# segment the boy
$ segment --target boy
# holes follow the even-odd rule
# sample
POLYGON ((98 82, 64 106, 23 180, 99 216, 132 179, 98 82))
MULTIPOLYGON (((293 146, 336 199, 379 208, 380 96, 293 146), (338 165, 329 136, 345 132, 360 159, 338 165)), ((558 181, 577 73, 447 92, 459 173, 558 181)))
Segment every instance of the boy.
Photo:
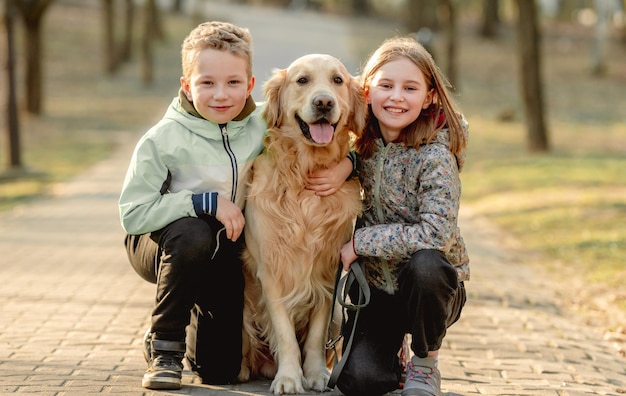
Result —
POLYGON ((246 193, 246 175, 256 157, 262 151, 266 125, 250 94, 253 88, 251 35, 247 29, 221 22, 207 22, 196 27, 183 42, 181 54, 183 75, 180 79, 181 86, 178 97, 172 101, 163 118, 142 137, 135 148, 119 200, 119 208, 122 226, 128 234, 125 243, 131 266, 145 279, 157 285, 156 302, 152 312, 151 323, 149 366, 142 380, 143 387, 151 389, 180 389, 185 351, 192 369, 204 382, 227 383, 235 379, 240 368, 243 289, 240 254, 242 232, 245 222, 242 211, 246 193))
MULTIPOLYGON (((247 174, 254 160, 262 150, 266 127, 261 108, 257 108, 250 95, 253 88, 251 35, 248 30, 223 22, 207 22, 196 27, 183 42, 181 88, 162 119, 143 136, 137 144, 128 169, 119 201, 120 221, 126 233, 125 246, 132 266, 141 277, 157 285, 156 302, 152 312, 150 333, 147 337, 149 365, 141 384, 148 389, 180 389, 185 354, 193 372, 205 383, 223 384, 235 381, 240 369, 242 343, 243 278, 240 254, 245 220, 242 211, 245 203, 247 174)), ((319 171, 311 176, 309 188, 322 196, 334 193, 352 171, 352 163, 347 158, 333 168, 319 171)))

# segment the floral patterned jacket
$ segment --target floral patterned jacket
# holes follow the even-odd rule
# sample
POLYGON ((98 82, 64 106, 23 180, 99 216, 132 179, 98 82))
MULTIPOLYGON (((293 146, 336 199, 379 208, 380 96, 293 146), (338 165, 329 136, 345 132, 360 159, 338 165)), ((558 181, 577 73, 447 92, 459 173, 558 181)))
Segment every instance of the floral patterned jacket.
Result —
MULTIPOLYGON (((354 247, 370 284, 391 294, 398 290, 398 272, 414 253, 423 249, 435 249, 443 252, 452 265, 456 267, 459 281, 469 280, 469 258, 457 222, 461 192, 459 173, 462 167, 465 153, 455 157, 449 150, 449 131, 443 128, 431 143, 415 148, 406 147, 403 143, 390 143, 385 146, 381 138, 376 143, 378 147, 371 159, 358 159, 359 177, 365 192, 364 211, 354 235, 354 247)), ((464 118, 461 124, 467 137, 468 125, 464 118)))

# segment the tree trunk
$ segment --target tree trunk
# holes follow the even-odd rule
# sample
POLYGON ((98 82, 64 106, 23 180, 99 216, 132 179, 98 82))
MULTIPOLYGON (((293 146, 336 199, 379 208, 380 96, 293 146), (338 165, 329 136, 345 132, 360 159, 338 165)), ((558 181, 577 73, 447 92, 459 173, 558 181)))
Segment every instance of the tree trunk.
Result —
POLYGON ((592 74, 595 76, 600 77, 605 75, 607 70, 605 49, 608 35, 608 20, 610 17, 610 11, 608 2, 605 0, 595 0, 595 9, 597 17, 595 28, 592 62, 592 74))
POLYGON ((115 13, 114 6, 114 0, 102 0, 102 10, 104 34, 104 38, 105 72, 108 74, 114 74, 117 69, 117 63, 118 65, 115 41, 114 28, 115 13))
POLYGON ((22 168, 20 140, 20 134, 15 83, 15 58, 14 35, 14 10, 13 6, 14 0, 5 0, 5 14, 4 16, 6 36, 6 77, 7 81, 6 90, 7 105, 6 106, 6 128, 7 156, 7 169, 14 170, 22 168))
POLYGON ((125 21, 124 30, 124 38, 122 47, 120 53, 119 59, 124 62, 130 60, 132 51, 133 26, 134 20, 134 5, 133 0, 125 0, 125 12, 124 23, 125 21))
POLYGON ((27 111, 33 114, 40 114, 42 110, 43 81, 41 49, 42 45, 41 38, 41 26, 37 23, 25 23, 26 33, 26 72, 25 76, 26 94, 26 98, 27 102, 26 107, 27 111))
POLYGON ((25 76, 27 111, 33 114, 40 114, 42 110, 43 84, 43 75, 42 66, 43 48, 41 34, 43 16, 46 10, 53 0, 19 0, 14 3, 20 12, 23 19, 26 31, 26 71, 25 76))
POLYGON ((446 74, 448 79, 452 85, 453 90, 457 90, 458 79, 457 58, 457 40, 458 24, 456 11, 456 7, 453 0, 441 0, 447 14, 446 34, 447 44, 446 49, 447 55, 446 74))
POLYGON ((436 57, 434 51, 434 35, 437 28, 437 0, 422 0, 414 1, 406 1, 407 13, 406 12, 407 18, 405 25, 408 32, 414 34, 419 42, 428 50, 435 59, 436 57))
POLYGON ((370 13, 369 4, 368 0, 353 0, 352 3, 352 9, 353 15, 368 16, 370 13))
POLYGON ((544 119, 544 106, 541 73, 541 60, 539 48, 540 37, 537 24, 537 9, 535 0, 516 0, 519 17, 517 25, 519 68, 519 80, 522 94, 527 130, 528 149, 532 152, 542 152, 549 151, 548 135, 544 119))
POLYGON ((499 23, 499 13, 498 0, 483 0, 483 18, 481 32, 480 32, 482 37, 490 38, 494 38, 497 34, 497 30, 499 23))
POLYGON ((153 82, 153 56, 152 41, 154 16, 154 12, 153 8, 156 7, 155 0, 147 0, 145 4, 144 17, 144 25, 141 49, 142 81, 147 86, 153 82))

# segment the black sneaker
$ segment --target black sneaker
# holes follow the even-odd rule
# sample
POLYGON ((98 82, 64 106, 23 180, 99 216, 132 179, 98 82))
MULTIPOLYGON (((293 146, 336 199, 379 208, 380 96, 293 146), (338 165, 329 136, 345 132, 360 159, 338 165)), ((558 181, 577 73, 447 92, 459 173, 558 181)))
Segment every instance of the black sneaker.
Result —
POLYGON ((142 379, 142 385, 144 388, 161 390, 162 389, 173 390, 180 389, 182 385, 183 358, 185 350, 185 342, 180 342, 151 339, 151 357, 148 368, 142 379))

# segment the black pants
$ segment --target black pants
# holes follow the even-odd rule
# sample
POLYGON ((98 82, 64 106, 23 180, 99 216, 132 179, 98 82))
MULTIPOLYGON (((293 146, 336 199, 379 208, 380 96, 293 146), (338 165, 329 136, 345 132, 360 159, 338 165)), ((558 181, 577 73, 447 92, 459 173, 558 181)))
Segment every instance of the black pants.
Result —
POLYGON ((187 346, 186 356, 193 369, 205 383, 228 383, 235 380, 240 368, 241 358, 241 338, 243 303, 243 278, 241 257, 241 241, 234 243, 226 239, 223 232, 217 233, 223 226, 212 217, 191 218, 187 217, 173 222, 159 231, 141 235, 127 235, 125 243, 130 263, 138 274, 148 281, 156 284, 156 296, 151 318, 153 337, 157 339, 177 341, 186 340, 187 346))
MULTIPOLYGON (((456 271, 441 252, 433 250, 423 250, 416 253, 399 273, 399 290, 394 296, 377 289, 372 289, 370 303, 360 311, 352 347, 343 370, 337 381, 337 386, 345 395, 379 396, 398 388, 400 369, 397 355, 401 346, 405 334, 409 332, 412 336, 411 350, 419 357, 426 357, 429 351, 439 350, 448 327, 458 320, 466 299, 464 284, 458 281, 456 271)), ((350 312, 346 329, 351 329, 354 318, 354 312, 350 312)), ((344 340, 344 349, 346 344, 348 340, 344 340)))

